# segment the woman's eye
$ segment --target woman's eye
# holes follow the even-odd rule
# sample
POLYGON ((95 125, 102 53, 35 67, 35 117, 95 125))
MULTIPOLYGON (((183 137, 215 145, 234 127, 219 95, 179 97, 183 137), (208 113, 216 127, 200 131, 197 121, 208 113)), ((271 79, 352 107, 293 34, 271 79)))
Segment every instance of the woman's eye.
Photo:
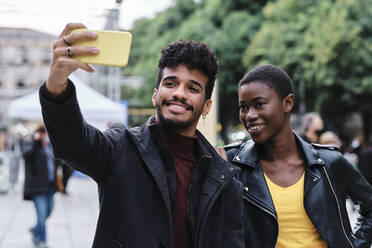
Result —
POLYGON ((263 103, 255 103, 255 107, 258 108, 262 108, 263 107, 263 103))
POLYGON ((239 109, 242 111, 247 111, 248 109, 248 107, 243 105, 239 106, 239 109))

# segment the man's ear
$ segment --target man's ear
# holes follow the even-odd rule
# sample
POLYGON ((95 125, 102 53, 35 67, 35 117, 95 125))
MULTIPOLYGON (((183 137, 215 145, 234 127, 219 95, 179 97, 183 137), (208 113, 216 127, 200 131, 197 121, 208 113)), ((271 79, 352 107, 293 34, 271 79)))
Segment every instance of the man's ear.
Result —
POLYGON ((203 108, 202 115, 206 115, 208 114, 210 110, 212 105, 212 101, 211 99, 207 99, 204 104, 203 108))
POLYGON ((295 99, 294 100, 294 95, 292 94, 290 94, 284 98, 283 101, 283 108, 285 113, 290 113, 294 105, 295 99))
POLYGON ((155 108, 156 105, 156 100, 157 90, 158 89, 154 88, 154 92, 152 98, 152 103, 155 108))

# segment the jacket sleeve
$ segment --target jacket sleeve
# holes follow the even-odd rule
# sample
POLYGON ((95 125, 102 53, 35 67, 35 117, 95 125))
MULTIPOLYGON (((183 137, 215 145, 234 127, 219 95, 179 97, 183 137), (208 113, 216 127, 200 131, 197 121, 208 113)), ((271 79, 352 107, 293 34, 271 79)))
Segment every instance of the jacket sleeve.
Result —
POLYGON ((360 217, 358 220, 358 225, 359 227, 355 234, 357 247, 362 248, 370 248, 372 244, 372 187, 360 173, 341 155, 339 158, 339 163, 334 166, 338 166, 338 170, 342 170, 347 195, 351 197, 351 199, 360 204, 360 217))
POLYGON ((230 248, 241 248, 245 247, 244 242, 244 238, 243 215, 243 202, 242 198, 243 190, 243 186, 239 183, 237 179, 234 178, 233 182, 236 187, 236 190, 233 199, 232 199, 230 207, 226 210, 224 220, 224 227, 223 238, 224 242, 223 247, 230 248))
POLYGON ((111 171, 111 162, 117 148, 115 145, 119 139, 118 134, 121 128, 116 128, 103 132, 88 124, 84 119, 81 113, 77 100, 75 87, 71 81, 69 81, 70 93, 63 102, 54 102, 47 98, 45 82, 39 89, 39 94, 43 118, 53 149, 54 154, 56 159, 61 159, 74 168, 93 178, 97 182, 101 181, 111 171))

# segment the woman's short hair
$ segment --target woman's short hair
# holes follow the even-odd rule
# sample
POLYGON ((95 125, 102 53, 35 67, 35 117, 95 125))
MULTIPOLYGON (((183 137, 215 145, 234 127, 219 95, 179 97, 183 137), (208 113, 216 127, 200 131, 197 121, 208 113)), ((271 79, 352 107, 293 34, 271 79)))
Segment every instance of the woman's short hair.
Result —
POLYGON ((275 90, 279 96, 283 99, 290 94, 293 94, 292 80, 284 70, 277 66, 271 65, 263 65, 250 70, 239 82, 239 89, 243 85, 255 82, 262 83, 275 90))

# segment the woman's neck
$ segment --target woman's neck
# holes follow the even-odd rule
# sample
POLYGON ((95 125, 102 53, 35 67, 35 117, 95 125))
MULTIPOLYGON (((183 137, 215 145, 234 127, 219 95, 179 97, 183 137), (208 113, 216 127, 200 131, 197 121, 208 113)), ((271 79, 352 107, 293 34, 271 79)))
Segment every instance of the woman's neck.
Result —
POLYGON ((286 160, 290 158, 299 154, 298 151, 296 142, 295 137, 291 129, 288 130, 284 132, 282 132, 266 142, 261 145, 260 154, 260 159, 272 161, 273 160, 286 160))

